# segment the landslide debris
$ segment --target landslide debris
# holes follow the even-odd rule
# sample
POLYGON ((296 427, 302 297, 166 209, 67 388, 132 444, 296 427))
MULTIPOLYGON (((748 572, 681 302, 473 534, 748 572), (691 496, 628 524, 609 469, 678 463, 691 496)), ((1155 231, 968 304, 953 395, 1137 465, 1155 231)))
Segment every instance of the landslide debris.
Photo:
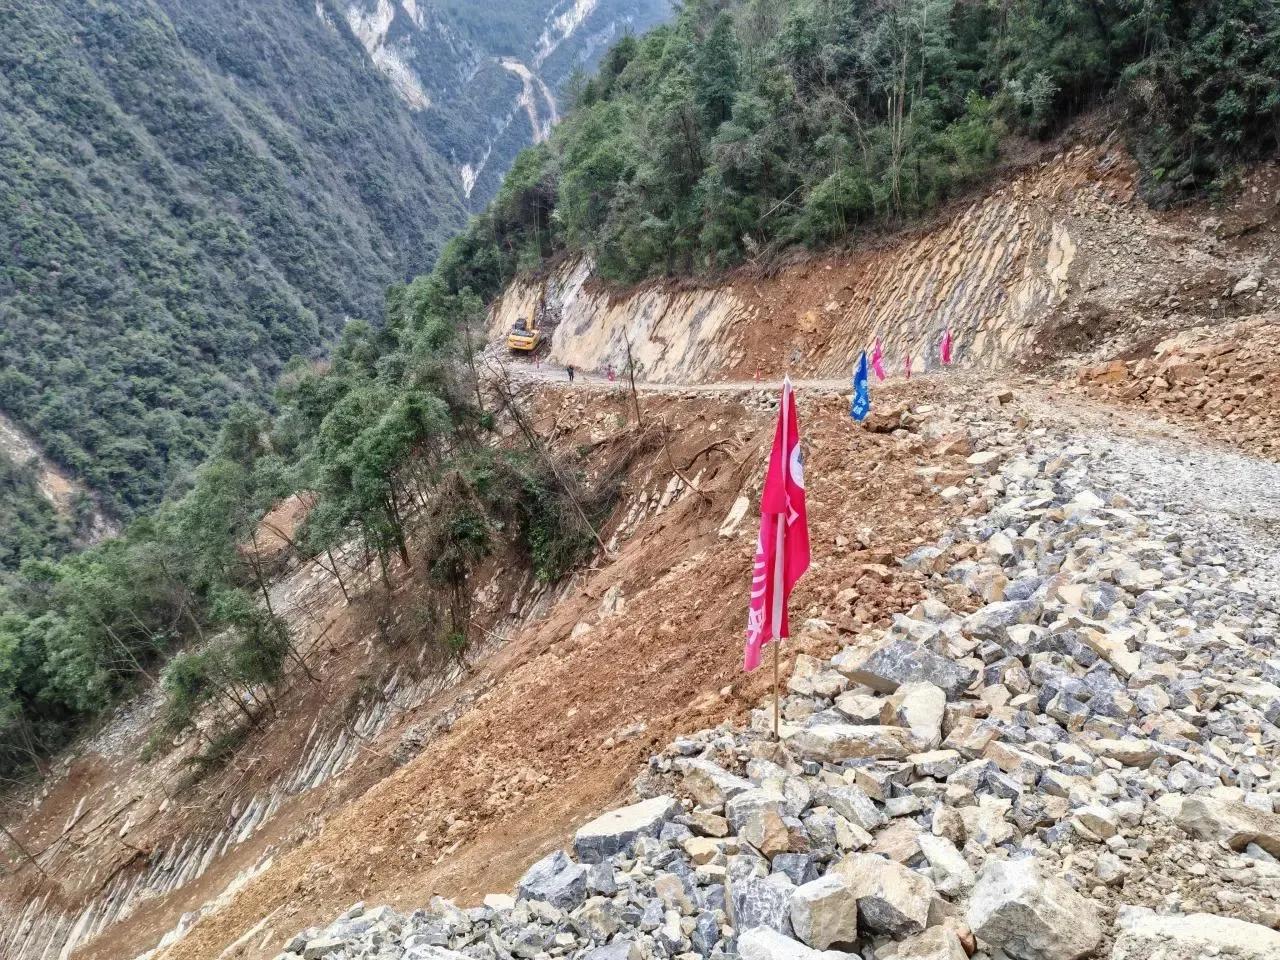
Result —
POLYGON ((638 800, 579 829, 570 851, 555 851, 528 869, 512 894, 495 894, 469 909, 439 898, 408 914, 356 905, 328 927, 307 929, 286 943, 281 960, 435 960, 564 957, 609 960, 740 957, 767 960, 864 957, 1047 960, 1280 956, 1280 662, 1274 644, 1280 621, 1280 563, 1276 533, 1247 522, 1249 508, 1277 513, 1280 465, 1196 447, 1035 427, 1023 434, 988 416, 976 439, 990 455, 957 496, 972 510, 950 533, 901 560, 925 575, 925 596, 882 628, 860 631, 832 655, 800 657, 786 685, 781 740, 774 740, 767 700, 742 723, 725 723, 676 738, 652 757, 635 787, 638 800), (975 602, 957 605, 955 587, 975 602))
POLYGON ((1138 356, 1083 368, 1076 377, 1080 390, 1089 396, 1129 406, 1143 407, 1157 414, 1193 426, 1215 438, 1259 456, 1280 459, 1280 314, 1269 313, 1233 323, 1195 328, 1164 339, 1138 356))

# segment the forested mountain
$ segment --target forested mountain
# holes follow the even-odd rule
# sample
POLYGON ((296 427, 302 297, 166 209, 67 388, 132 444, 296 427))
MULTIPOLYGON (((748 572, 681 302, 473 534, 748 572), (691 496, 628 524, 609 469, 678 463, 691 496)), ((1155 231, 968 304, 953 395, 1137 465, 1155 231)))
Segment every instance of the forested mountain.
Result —
POLYGON ((265 399, 286 358, 315 351, 350 317, 376 317, 387 284, 429 266, 443 240, 463 219, 462 191, 352 37, 332 31, 299 3, 38 0, 9 6, 0 39, 0 235, 0 406, 39 440, 50 457, 78 472, 120 514, 154 501, 180 471, 199 461, 226 408, 237 399, 265 399))
MULTIPOLYGON (((429 269, 444 240, 464 224, 470 196, 489 190, 519 147, 545 133, 545 117, 526 111, 514 58, 523 58, 557 83, 619 30, 650 24, 667 0, 518 0, 498 6, 459 0, 355 0, 34 0, 6 6, 0 40, 0 317, 0 410, 28 430, 50 458, 78 475, 121 518, 155 502, 201 460, 227 409, 236 401, 264 402, 288 357, 320 354, 348 319, 379 320, 386 287, 429 269)), ((9 560, 40 553, 34 533, 9 560)), ((550 89, 535 75, 542 113, 550 111, 550 89)), ((17 516, 16 485, 0 493, 17 516)), ((20 512, 32 517, 45 507, 24 503, 20 512)))
POLYGON ((714 269, 791 244, 822 245, 845 237, 861 226, 901 223, 919 215, 991 171, 1008 137, 1050 138, 1087 108, 1107 107, 1142 166, 1144 194, 1160 205, 1227 188, 1240 162, 1275 154, 1280 136, 1280 6, 1270 0, 1214 0, 1193 4, 1167 0, 689 0, 675 21, 644 36, 623 38, 605 57, 599 73, 580 90, 576 108, 549 140, 519 157, 495 202, 448 258, 453 284, 492 293, 514 270, 560 250, 587 252, 605 276, 630 282, 650 274, 714 269))
POLYGON ((478 210, 492 197, 516 153, 531 142, 544 139, 561 113, 561 89, 578 69, 592 65, 608 46, 626 32, 642 32, 671 15, 672 0, 512 0, 502 3, 480 3, 470 0, 321 0, 316 9, 331 24, 345 22, 360 40, 374 62, 419 117, 427 139, 456 168, 472 206, 478 210))
MULTIPOLYGON (((298 489, 316 496, 297 543, 312 555, 357 542, 384 572, 395 555, 424 569, 460 606, 433 613, 423 641, 465 646, 467 573, 490 548, 495 530, 516 530, 532 570, 552 581, 589 553, 594 542, 561 490, 566 472, 494 444, 468 357, 486 302, 516 270, 565 251, 587 253, 610 278, 702 270, 789 244, 840 241, 861 224, 904 223, 990 171, 1009 135, 1048 137, 1090 106, 1113 109, 1142 166, 1146 193, 1160 203, 1228 187, 1239 163, 1276 152, 1280 117, 1280 9, 1265 0, 1222 0, 1193 6, 1169 0, 877 0, 687 0, 672 24, 617 42, 549 139, 521 154, 492 204, 444 249, 431 272, 390 290, 383 323, 348 323, 327 366, 297 363, 281 381, 273 413, 238 407, 186 495, 135 521, 123 536, 60 562, 27 563, 0 601, 0 774, 46 755, 194 637, 220 637, 170 660, 164 676, 173 724, 189 724, 200 704, 228 690, 270 688, 290 651, 287 627, 253 600, 265 592, 262 570, 243 549, 265 508, 298 489), (414 529, 400 507, 414 501, 428 520, 414 529)), ((175 100, 148 127, 113 103, 122 98, 143 118, 151 109, 118 91, 103 101, 68 96, 56 131, 40 124, 40 77, 57 66, 81 80, 70 90, 87 97, 103 88, 94 56, 155 75, 174 59, 181 15, 103 52, 64 14, 58 22, 80 40, 59 48, 37 17, 15 17, 29 48, 5 94, 36 126, 12 125, 5 144, 26 144, 26 170, 48 169, 30 142, 62 132, 66 164, 7 182, 4 230, 24 229, 5 250, 45 245, 5 269, 6 404, 83 455, 111 444, 113 468, 179 462, 199 449, 190 439, 180 458, 150 446, 197 423, 277 369, 286 350, 315 344, 326 323, 356 309, 350 272, 310 278, 311 269, 350 268, 344 258, 382 250, 362 247, 310 206, 294 209, 288 187, 336 172, 308 156, 294 157, 228 73, 206 98, 181 86, 155 93, 175 100), (175 356, 206 370, 217 401, 188 409, 175 356), (49 353, 36 373, 74 393, 43 398, 29 362, 30 330, 45 331, 49 353), (116 181, 102 182, 104 157, 123 167, 129 219, 104 213, 116 181), (201 253, 228 248, 240 274, 201 274, 201 253), (339 252, 283 230, 262 206, 334 243, 348 242, 339 252), (236 336, 208 321, 223 296, 249 311, 223 314, 236 336), (231 184, 215 201, 196 187, 207 180, 231 184), (84 258, 107 258, 94 273, 75 269, 84 258), (58 316, 78 336, 56 339, 58 316), (206 104, 197 123, 183 109, 206 104), (177 239, 159 228, 182 224, 177 239)), ((372 165, 416 136, 397 121, 390 145, 347 142, 349 123, 320 128, 372 165)), ((252 40, 224 50, 204 36, 180 63, 235 62, 252 40)), ((411 181, 391 179, 378 198, 436 183, 430 163, 411 181)), ((117 25, 120 6, 89 5, 86 17, 117 25)), ((281 112, 302 119, 313 96, 299 91, 281 112)), ((323 1, 312 28, 342 36, 323 1)), ((292 60, 280 49, 252 60, 263 71, 292 60)), ((121 472, 125 505, 147 495, 121 472)), ((386 110, 387 87, 367 100, 368 110, 386 110)), ((344 192, 364 182, 342 166, 344 192)), ((0 44, 15 45, 12 21, 0 44)), ((369 220, 383 208, 366 198, 369 220)))

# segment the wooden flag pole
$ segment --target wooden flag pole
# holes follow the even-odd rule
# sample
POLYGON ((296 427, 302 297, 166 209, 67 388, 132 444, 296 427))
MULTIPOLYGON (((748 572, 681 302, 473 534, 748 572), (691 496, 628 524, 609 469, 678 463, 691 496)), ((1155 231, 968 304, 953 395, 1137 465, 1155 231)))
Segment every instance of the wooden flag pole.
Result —
POLYGON ((774 700, 773 723, 773 732, 775 740, 780 740, 779 729, 780 698, 779 669, 779 651, 780 639, 774 639, 772 644, 774 648, 773 653, 773 684, 774 700))

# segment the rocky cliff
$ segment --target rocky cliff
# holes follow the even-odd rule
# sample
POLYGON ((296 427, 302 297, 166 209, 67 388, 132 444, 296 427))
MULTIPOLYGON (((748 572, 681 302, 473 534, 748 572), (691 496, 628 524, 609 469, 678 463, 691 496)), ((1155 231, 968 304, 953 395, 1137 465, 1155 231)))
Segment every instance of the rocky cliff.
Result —
POLYGON ((492 309, 490 323, 495 336, 532 311, 544 284, 554 328, 549 358, 587 371, 625 364, 628 339, 642 378, 657 381, 782 374, 831 375, 849 371, 861 351, 879 339, 896 372, 910 355, 914 372, 935 368, 942 331, 952 329, 960 365, 988 368, 1012 362, 1037 363, 1118 329, 1136 333, 1154 301, 1174 326, 1194 323, 1215 296, 1230 309, 1259 310, 1267 298, 1231 300, 1231 290, 1241 278, 1269 268, 1273 240, 1263 235, 1250 247, 1232 241, 1233 232, 1248 220, 1272 216, 1269 170, 1255 172, 1254 194, 1263 189, 1264 208, 1192 223, 1187 215, 1155 213, 1135 194, 1135 167, 1117 140, 1068 149, 1026 167, 1008 182, 944 214, 935 226, 865 244, 850 253, 819 256, 767 270, 744 268, 712 281, 652 281, 624 291, 597 282, 587 260, 565 262, 547 276, 514 283, 492 309))
POLYGON ((518 150, 545 139, 560 113, 560 88, 576 69, 589 70, 607 46, 624 32, 645 30, 669 16, 671 0, 519 0, 480 12, 463 5, 422 0, 316 0, 316 15, 335 28, 344 23, 417 116, 424 132, 450 160, 473 207, 479 209, 494 191, 518 150))

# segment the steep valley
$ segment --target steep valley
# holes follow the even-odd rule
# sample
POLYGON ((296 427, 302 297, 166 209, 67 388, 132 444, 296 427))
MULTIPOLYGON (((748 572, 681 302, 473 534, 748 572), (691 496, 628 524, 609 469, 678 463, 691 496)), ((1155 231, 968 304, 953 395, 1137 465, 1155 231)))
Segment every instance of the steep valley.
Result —
MULTIPOLYGON (((239 404, 270 405, 274 387, 292 357, 316 360, 351 322, 381 324, 387 289, 428 271, 448 238, 485 202, 520 149, 544 136, 555 116, 560 88, 575 69, 590 69, 610 38, 651 26, 670 12, 660 0, 538 1, 504 4, 255 0, 235 3, 130 0, 109 4, 43 0, 9 10, 0 47, 0 89, 8 106, 0 122, 0 248, 0 411, 38 445, 42 456, 91 492, 114 524, 185 490, 229 410, 239 404)), ((5 566, 66 549, 33 541, 5 566)))
MULTIPOLYGON (((911 837, 945 834, 975 867, 1015 852, 1037 856, 1095 900, 1113 942, 1120 907, 1179 907, 1276 927, 1267 860, 1236 843, 1228 855, 1199 821, 1189 839, 1161 812, 1163 798, 1275 808, 1275 579, 1275 447, 1260 443, 1278 408, 1264 368, 1278 332, 1276 166, 1255 166, 1229 204, 1155 213, 1136 196, 1132 161, 1112 137, 1056 150, 917 231, 763 270, 747 267, 714 281, 660 281, 625 290, 604 286, 580 260, 555 267, 545 286, 555 325, 549 362, 501 361, 501 336, 541 293, 541 279, 518 280, 489 312, 492 372, 554 449, 579 453, 586 482, 618 481, 620 491, 591 562, 556 587, 542 586, 508 554, 495 554, 468 585, 484 641, 446 661, 416 643, 428 576, 397 565, 388 601, 372 564, 354 545, 340 558, 352 583, 350 603, 323 565, 280 546, 273 601, 287 616, 317 681, 294 671, 277 696, 277 712, 216 767, 198 774, 188 761, 204 746, 195 732, 143 763, 158 700, 135 700, 7 807, 5 822, 38 865, 8 847, 0 889, 0 953, 15 960, 275 957, 307 927, 300 950, 336 937, 333 955, 368 956, 434 924, 446 930, 432 949, 462 949, 474 923, 500 940, 607 950, 580 922, 479 905, 486 894, 513 889, 531 864, 600 812, 649 794, 688 797, 690 823, 725 812, 680 764, 695 755, 759 780, 766 759, 810 789, 833 787, 831 755, 774 745, 767 738, 769 674, 739 672, 757 501, 783 372, 798 374, 815 563, 794 596, 799 635, 782 651, 789 741, 817 738, 837 696, 866 695, 879 715, 888 698, 855 684, 829 664, 906 636, 973 672, 972 692, 951 698, 940 733, 999 731, 955 751, 987 773, 974 786, 945 759, 890 781, 868 815, 866 846, 944 887, 948 877, 911 837), (1098 629, 1097 651, 999 651, 1013 641, 980 617, 1043 587, 1042 608, 1024 632, 1098 629), (850 423, 846 382, 852 359, 879 337, 892 366, 866 426, 850 423), (390 904, 405 915, 378 932, 330 923, 354 901, 390 904), (602 375, 610 364, 622 370, 628 345, 638 360, 638 393, 602 375), (1162 758, 1091 752, 1140 734, 1162 758), (935 342, 946 324, 956 333, 958 366, 939 366, 935 342), (1094 808, 1137 798, 1152 802, 1121 822, 1094 808), (1181 874, 1177 862, 1226 858, 1201 879, 1181 874), (1116 709, 1081 715, 1084 684, 1116 709), (1049 769, 1054 809, 1031 808, 1049 769), (434 894, 480 910, 463 923, 434 894), (1155 854, 1108 856, 1156 836, 1155 854), (1164 705, 1154 689, 1190 698, 1196 710, 1164 705), (1065 551, 1062 582, 1040 568, 1065 551), (917 376, 897 375, 909 353, 917 376), (1075 527, 1048 515, 1080 513, 1075 527), (1205 525, 1226 531, 1216 549, 1205 525), (571 386, 562 365, 583 371, 571 386)), ((636 932, 687 946, 719 873, 750 841, 729 836, 689 871, 691 895, 672 898, 677 933, 636 932)), ((625 909, 692 844, 676 829, 645 854, 614 862, 625 909)), ((965 936, 960 895, 938 898, 957 943, 965 936)), ((501 443, 520 442, 517 423, 501 419, 501 443)), ((875 929, 880 948, 903 938, 875 929)), ((273 518, 288 534, 292 506, 273 518)))

